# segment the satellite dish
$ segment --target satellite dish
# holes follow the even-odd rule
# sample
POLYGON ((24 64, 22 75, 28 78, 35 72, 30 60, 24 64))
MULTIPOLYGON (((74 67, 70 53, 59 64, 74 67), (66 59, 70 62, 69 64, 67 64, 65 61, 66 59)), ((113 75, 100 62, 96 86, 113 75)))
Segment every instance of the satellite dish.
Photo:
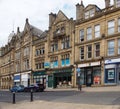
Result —
POLYGON ((12 38, 15 34, 13 30, 11 34, 10 32, 10 35, 8 37, 8 42, 10 42, 12 38))

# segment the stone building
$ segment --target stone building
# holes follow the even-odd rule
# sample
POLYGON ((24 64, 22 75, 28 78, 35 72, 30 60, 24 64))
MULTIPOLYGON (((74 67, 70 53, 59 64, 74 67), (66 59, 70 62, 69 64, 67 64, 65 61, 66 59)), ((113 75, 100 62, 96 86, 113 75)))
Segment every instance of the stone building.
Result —
POLYGON ((18 26, 17 33, 15 34, 12 33, 12 37, 10 33, 9 43, 6 46, 1 48, 0 51, 1 52, 0 59, 0 74, 1 84, 1 88, 9 88, 14 85, 22 85, 27 86, 32 83, 32 79, 31 77, 33 70, 32 71, 33 67, 33 40, 37 39, 43 32, 39 29, 29 24, 28 19, 26 19, 26 23, 25 24, 24 29, 21 33, 18 26))
POLYGON ((12 79, 13 79, 12 75, 14 71, 14 37, 15 33, 13 32, 9 35, 9 39, 10 39, 12 40, 8 42, 8 45, 4 45, 6 46, 0 48, 0 88, 2 88, 6 89, 11 87, 12 85, 12 79), (12 39, 10 38, 13 37, 12 39))
POLYGON ((33 63, 33 68, 32 79, 33 83, 40 83, 45 85, 46 88, 48 85, 47 81, 48 79, 47 72, 45 68, 45 64, 48 60, 48 50, 47 35, 47 31, 44 31, 38 38, 33 40, 33 59, 32 57, 33 63))
POLYGON ((48 39, 48 62, 50 62, 50 68, 47 70, 48 74, 48 87, 54 87, 52 88, 63 87, 73 87, 75 85, 74 80, 75 78, 73 65, 74 65, 74 46, 74 39, 73 34, 74 26, 74 22, 72 18, 70 20, 61 10, 56 14, 50 13, 49 16, 49 22, 48 39))
POLYGON ((114 0, 114 3, 111 7, 110 2, 110 0, 105 0, 105 6, 107 6, 103 9, 100 9, 98 6, 90 4, 87 6, 85 8, 82 1, 81 4, 77 4, 76 7, 76 14, 75 33, 75 52, 77 52, 77 54, 75 54, 75 64, 77 65, 77 69, 80 69, 81 73, 80 75, 78 71, 77 76, 78 82, 80 82, 84 85, 88 86, 105 85, 113 85, 120 84, 120 35, 120 1, 118 0, 114 0), (79 80, 79 75, 80 77, 80 79, 79 80))
POLYGON ((21 33, 18 27, 17 33, 12 32, 9 37, 9 41, 8 44, 0 48, 0 88, 9 88, 13 85, 17 85, 21 84, 27 86, 32 83, 43 83, 49 88, 77 87, 79 83, 85 86, 91 86, 114 85, 120 85, 120 0, 115 0, 113 5, 110 4, 111 0, 105 0, 105 8, 101 9, 97 6, 93 4, 89 4, 89 5, 85 7, 82 1, 76 5, 76 20, 67 17, 61 10, 56 14, 50 13, 49 16, 49 26, 48 30, 44 32, 30 24, 26 18, 24 29, 21 33))

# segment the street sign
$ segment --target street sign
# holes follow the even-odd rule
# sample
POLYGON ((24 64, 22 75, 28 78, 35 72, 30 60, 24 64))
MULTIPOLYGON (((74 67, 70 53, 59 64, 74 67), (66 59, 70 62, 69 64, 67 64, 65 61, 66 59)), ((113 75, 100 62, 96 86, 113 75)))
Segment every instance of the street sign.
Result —
POLYGON ((78 74, 80 72, 80 68, 79 68, 76 69, 78 74))

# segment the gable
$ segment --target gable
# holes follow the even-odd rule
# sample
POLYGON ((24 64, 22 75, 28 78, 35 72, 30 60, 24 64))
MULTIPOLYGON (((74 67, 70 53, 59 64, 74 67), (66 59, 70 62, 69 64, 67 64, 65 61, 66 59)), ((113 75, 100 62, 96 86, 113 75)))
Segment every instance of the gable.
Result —
POLYGON ((61 11, 59 11, 56 17, 56 21, 55 19, 54 24, 55 24, 62 21, 68 20, 67 16, 61 11))
POLYGON ((95 5, 90 5, 92 4, 88 5, 85 9, 85 11, 87 11, 96 7, 95 5))

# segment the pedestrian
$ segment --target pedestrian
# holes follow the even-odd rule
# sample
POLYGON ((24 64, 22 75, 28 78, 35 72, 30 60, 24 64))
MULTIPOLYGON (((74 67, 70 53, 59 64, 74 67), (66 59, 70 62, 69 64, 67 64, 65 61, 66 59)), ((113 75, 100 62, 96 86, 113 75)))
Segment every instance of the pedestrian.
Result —
POLYGON ((78 90, 81 91, 82 91, 82 86, 80 82, 78 84, 78 90))

